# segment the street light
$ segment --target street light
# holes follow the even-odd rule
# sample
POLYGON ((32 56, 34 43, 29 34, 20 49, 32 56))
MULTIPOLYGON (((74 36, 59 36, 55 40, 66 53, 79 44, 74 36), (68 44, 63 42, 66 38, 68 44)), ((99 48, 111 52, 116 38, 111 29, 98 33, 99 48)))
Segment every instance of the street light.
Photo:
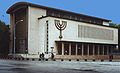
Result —
POLYGON ((15 47, 16 44, 15 43, 16 38, 15 34, 16 26, 19 22, 23 22, 23 20, 18 20, 14 25, 14 48, 12 49, 14 49, 13 53, 14 53, 13 57, 14 56, 15 59, 15 52, 16 52, 15 47))
POLYGON ((53 51, 54 47, 51 47, 51 53, 53 53, 53 51))

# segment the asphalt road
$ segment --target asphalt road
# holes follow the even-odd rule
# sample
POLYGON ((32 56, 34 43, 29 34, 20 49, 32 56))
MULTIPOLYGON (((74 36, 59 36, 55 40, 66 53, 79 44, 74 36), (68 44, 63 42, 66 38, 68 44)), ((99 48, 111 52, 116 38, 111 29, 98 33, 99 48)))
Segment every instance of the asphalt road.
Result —
POLYGON ((22 61, 6 60, 0 60, 0 73, 120 73, 120 62, 85 62, 69 61, 71 62, 67 61, 62 61, 64 62, 58 61, 22 61))

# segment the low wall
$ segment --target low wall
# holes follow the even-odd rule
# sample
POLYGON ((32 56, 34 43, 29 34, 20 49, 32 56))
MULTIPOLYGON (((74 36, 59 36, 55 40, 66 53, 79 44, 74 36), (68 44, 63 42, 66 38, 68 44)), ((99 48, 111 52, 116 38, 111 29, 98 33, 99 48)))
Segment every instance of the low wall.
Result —
MULTIPOLYGON (((55 59, 78 59, 82 60, 86 59, 91 60, 95 59, 96 60, 100 60, 102 59, 107 60, 111 58, 108 56, 110 55, 98 55, 94 56, 96 55, 92 56, 94 55, 89 56, 85 55, 87 56, 76 55, 78 56, 74 55, 55 55, 55 59)), ((113 59, 120 59, 120 55, 118 56, 112 56, 114 57, 110 59, 113 59)))
MULTIPOLYGON (((55 55, 54 58, 57 59, 64 59, 69 60, 67 59, 77 60, 75 59, 83 60, 87 59, 88 60, 103 60, 101 59, 106 60, 110 60, 111 59, 116 60, 120 60, 120 55, 114 55, 111 57, 108 55, 83 55, 85 56, 77 55, 55 55)), ((18 58, 39 58, 39 55, 35 55, 31 54, 33 55, 27 54, 16 54, 15 57, 18 58)), ((43 56, 47 59, 51 58, 51 55, 47 54, 46 54, 43 56)), ((13 55, 12 55, 8 57, 13 57, 13 55)))
POLYGON ((120 55, 113 55, 113 59, 116 60, 120 60, 120 55))

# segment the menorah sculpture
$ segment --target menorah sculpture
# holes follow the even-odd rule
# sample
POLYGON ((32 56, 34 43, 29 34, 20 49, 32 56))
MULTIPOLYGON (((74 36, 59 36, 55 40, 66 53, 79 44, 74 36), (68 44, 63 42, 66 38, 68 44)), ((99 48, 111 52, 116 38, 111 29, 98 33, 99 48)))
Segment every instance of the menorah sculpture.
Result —
POLYGON ((62 23, 61 25, 59 20, 56 20, 55 23, 56 28, 59 30, 60 30, 59 40, 60 38, 60 41, 63 37, 62 36, 62 31, 66 28, 67 24, 67 22, 66 21, 62 21, 62 23))

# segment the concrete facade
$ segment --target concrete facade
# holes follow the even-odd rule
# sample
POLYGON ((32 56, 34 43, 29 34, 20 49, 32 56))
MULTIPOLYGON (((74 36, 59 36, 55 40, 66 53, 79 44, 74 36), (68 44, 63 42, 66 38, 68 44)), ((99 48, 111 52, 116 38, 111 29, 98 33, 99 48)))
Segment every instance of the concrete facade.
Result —
MULTIPOLYGON (((39 58, 39 54, 42 53, 46 54, 45 55, 45 57, 50 57, 51 53, 53 53, 55 54, 55 58, 64 58, 69 57, 69 59, 72 58, 79 58, 83 57, 84 60, 85 58, 85 56, 83 56, 85 51, 83 45, 84 47, 87 42, 87 52, 88 56, 86 56, 86 58, 89 57, 90 53, 90 49, 92 52, 93 58, 101 57, 105 56, 104 58, 109 57, 109 49, 110 51, 109 45, 113 45, 114 50, 118 43, 118 29, 110 27, 109 26, 109 22, 111 21, 104 19, 86 16, 84 17, 88 17, 85 19, 90 19, 91 17, 92 21, 94 18, 95 20, 100 23, 93 23, 90 21, 77 21, 70 18, 71 19, 68 19, 60 17, 49 16, 49 14, 48 14, 50 9, 52 10, 52 8, 50 8, 45 7, 27 3, 19 3, 14 5, 18 6, 16 5, 21 5, 26 8, 27 11, 26 12, 27 16, 25 21, 27 26, 27 46, 25 49, 27 48, 27 54, 17 53, 15 54, 18 54, 22 56, 23 57, 27 57, 25 56, 32 58, 32 57, 37 58, 39 58), (62 31, 62 36, 64 37, 60 40, 59 38, 60 32, 56 27, 55 24, 55 20, 61 21, 60 22, 61 25, 64 20, 67 24, 66 28, 62 31), (95 54, 95 48, 94 50, 95 44, 100 45, 102 44, 103 54, 101 55, 98 53, 98 54, 96 57, 95 54), (78 48, 79 43, 80 43, 84 44, 80 47, 82 47, 82 55, 78 55, 78 48), (65 57, 65 53, 66 51, 65 44, 67 41, 69 47, 68 49, 69 51, 65 57), (62 42, 61 52, 63 53, 59 54, 59 50, 58 47, 60 48, 60 46, 58 46, 57 42, 59 43, 62 42), (106 52, 108 53, 105 55, 104 56, 104 52, 106 48, 106 44, 107 46, 108 44, 106 52), (75 45, 76 43, 76 47, 72 47, 74 42, 75 45), (74 55, 71 54, 73 54, 72 51, 75 51, 74 55), (92 50, 91 48, 90 45, 91 43, 92 45, 92 50)), ((7 13, 9 13, 11 17, 10 16, 11 26, 11 43, 11 47, 10 47, 11 51, 10 53, 12 53, 12 49, 11 48, 13 48, 12 43, 13 45, 13 30, 15 22, 14 14, 18 11, 22 9, 23 8, 17 9, 14 6, 9 9, 8 9, 7 13)), ((101 48, 100 47, 100 46, 97 47, 101 48)), ((99 53, 100 49, 98 51, 99 53)), ((54 8, 53 11, 55 10, 54 8)), ((21 24, 23 23, 18 23, 21 24)))
POLYGON ((39 35, 39 33, 38 35, 39 31, 39 27, 41 27, 39 25, 38 18, 44 16, 46 16, 46 10, 40 9, 41 8, 30 7, 29 5, 28 10, 28 50, 30 51, 27 51, 31 54, 38 54, 39 50, 38 52, 39 48, 39 37, 38 39, 39 35), (35 43, 34 44, 34 42, 35 42, 35 43))
MULTIPOLYGON (((38 31, 42 31, 38 34, 40 34, 39 43, 40 41, 40 53, 43 52, 47 51, 45 50, 46 48, 46 41, 47 43, 46 37, 46 33, 47 35, 46 30, 47 30, 46 26, 47 26, 46 22, 47 20, 49 25, 48 29, 49 33, 48 34, 49 37, 48 38, 49 43, 48 44, 48 50, 49 48, 48 52, 52 52, 51 46, 52 47, 54 47, 54 51, 53 49, 54 54, 58 54, 58 50, 56 46, 56 42, 54 41, 60 41, 59 36, 60 35, 59 30, 55 27, 54 20, 67 21, 67 25, 68 24, 65 30, 63 30, 63 39, 62 37, 61 41, 78 42, 82 42, 91 43, 111 44, 118 44, 118 35, 115 34, 118 34, 118 29, 114 28, 105 27, 97 25, 93 25, 85 23, 73 21, 63 19, 51 17, 47 17, 39 20, 39 25, 42 26, 38 28, 41 29, 38 31), (83 26, 96 27, 94 28, 101 29, 112 30, 113 32, 113 39, 111 40, 105 39, 101 40, 103 39, 89 38, 81 37, 83 38, 78 37, 78 25, 83 26)), ((104 55, 100 56, 99 55, 95 56, 80 56, 82 55, 77 56, 73 55, 71 56, 57 55, 56 58, 63 58, 68 59, 69 56, 69 59, 78 59, 76 58, 85 59, 95 59, 93 58, 99 59, 101 57, 103 59, 109 59, 109 56, 104 55)), ((105 36, 110 37, 107 35, 110 35, 106 33, 105 35, 101 34, 101 36, 105 36)), ((92 32, 90 33, 95 33, 96 31, 92 32)))

